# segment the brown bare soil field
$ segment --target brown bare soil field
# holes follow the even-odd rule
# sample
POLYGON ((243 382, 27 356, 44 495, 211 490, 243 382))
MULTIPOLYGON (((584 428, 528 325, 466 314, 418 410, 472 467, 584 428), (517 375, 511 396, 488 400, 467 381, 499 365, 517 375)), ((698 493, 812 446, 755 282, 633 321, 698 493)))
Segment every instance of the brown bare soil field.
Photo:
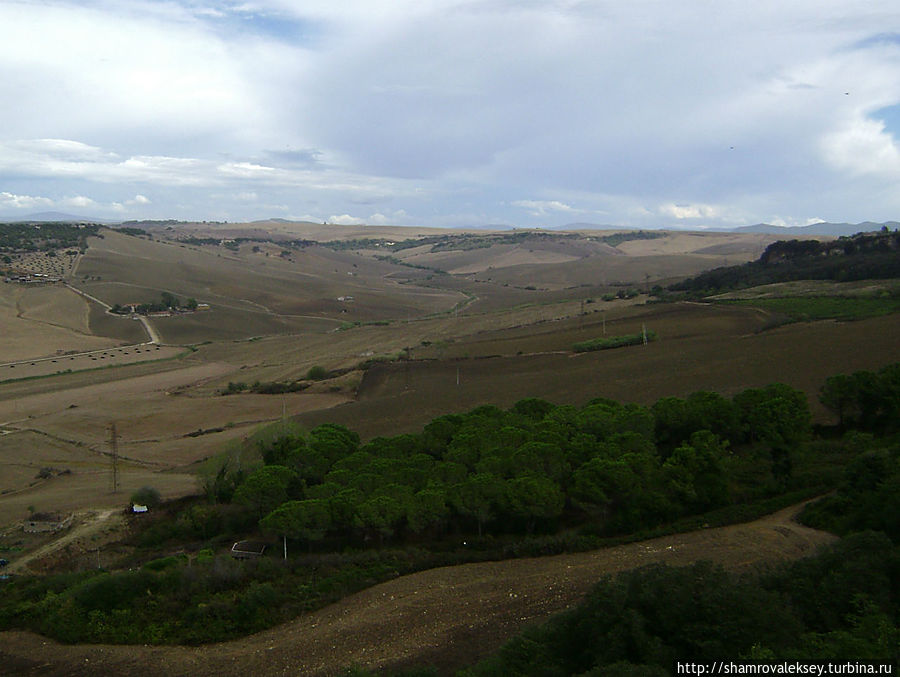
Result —
POLYGON ((24 518, 29 504, 44 510, 69 510, 121 505, 133 491, 147 484, 169 497, 197 491, 193 470, 180 470, 222 451, 229 442, 245 437, 259 425, 313 409, 326 408, 348 400, 346 395, 338 393, 295 393, 277 397, 248 394, 229 396, 193 397, 185 391, 232 371, 228 364, 184 362, 169 370, 91 384, 87 373, 63 387, 36 381, 7 385, 20 387, 14 392, 0 391, 0 525, 24 518), (117 423, 121 494, 110 496, 110 424, 117 423), (54 470, 51 480, 37 481, 37 473, 46 466, 54 470))
POLYGON ((129 344, 136 344, 145 342, 149 338, 141 323, 124 317, 113 316, 97 303, 90 303, 90 328, 94 334, 115 339, 120 343, 129 344))
POLYGON ((102 239, 94 239, 79 268, 80 287, 111 304, 158 301, 163 290, 183 299, 191 297, 211 305, 211 312, 166 320, 161 331, 167 341, 178 342, 231 338, 321 329, 324 322, 359 321, 388 317, 417 316, 453 306, 462 297, 454 292, 401 284, 388 276, 403 268, 347 252, 336 252, 318 247, 292 251, 288 257, 280 256, 281 249, 267 244, 255 253, 250 245, 243 245, 238 253, 221 247, 150 241, 108 231, 102 239), (352 302, 337 300, 349 296, 352 302))
POLYGON ((89 334, 87 326, 88 305, 75 294, 63 288, 53 286, 29 288, 14 284, 0 284, 0 359, 4 363, 52 355, 71 350, 81 351, 115 346, 115 341, 89 334), (41 306, 43 311, 33 307, 32 300, 41 306), (54 317, 50 309, 59 310, 59 315, 54 317))
POLYGON ((143 362, 170 359, 186 353, 185 349, 180 347, 158 346, 147 344, 138 344, 71 354, 62 354, 49 358, 37 358, 30 360, 0 364, 0 383, 7 380, 53 375, 68 371, 93 370, 108 367, 128 365, 143 362))
POLYGON ((432 252, 428 246, 401 251, 399 258, 407 263, 442 269, 452 274, 466 274, 484 271, 493 268, 501 268, 515 265, 530 264, 548 264, 563 263, 576 260, 582 256, 523 245, 495 245, 488 248, 461 251, 457 250, 432 252))
MULTIPOLYGON (((739 254, 746 260, 758 258, 767 245, 779 239, 777 235, 757 233, 701 232, 690 232, 668 231, 666 238, 628 240, 618 245, 617 249, 631 256, 667 256, 683 254, 705 254, 722 256, 739 254)), ((825 240, 830 238, 817 236, 813 239, 825 240)))
POLYGON ((694 254, 678 254, 680 255, 630 256, 623 255, 581 259, 563 264, 527 265, 491 270, 480 274, 479 278, 487 275, 492 281, 519 286, 533 285, 539 288, 552 290, 579 287, 585 285, 604 287, 627 285, 642 288, 668 280, 692 275, 719 266, 745 262, 752 257, 742 254, 725 257, 694 254))
POLYGON ((47 324, 66 328, 76 332, 85 334, 89 333, 87 303, 79 296, 64 286, 58 285, 41 285, 23 288, 17 303, 23 318, 30 319, 47 324))
POLYGON ((20 674, 51 675, 83 674, 83 670, 114 676, 152 675, 338 675, 349 665, 386 669, 431 664, 446 675, 489 654, 522 629, 576 604, 603 577, 655 562, 678 566, 705 559, 735 570, 809 555, 835 537, 799 525, 793 519, 800 505, 747 524, 701 530, 590 552, 438 568, 403 577, 367 589, 330 606, 273 629, 235 641, 196 648, 94 645, 65 646, 28 632, 0 632, 0 661, 20 674))
MULTIPOLYGON (((470 358, 380 365, 369 371, 361 386, 358 401, 323 412, 312 412, 298 417, 307 426, 329 421, 348 425, 365 437, 417 431, 435 416, 454 411, 466 411, 484 403, 507 407, 526 397, 540 397, 559 404, 582 404, 597 396, 650 405, 662 396, 685 396, 697 390, 712 390, 728 396, 749 388, 780 381, 806 392, 814 415, 821 420, 827 414, 817 401, 818 391, 825 379, 833 374, 878 368, 897 360, 896 337, 900 331, 900 314, 847 323, 828 321, 789 325, 756 334, 766 318, 755 309, 682 304, 674 306, 647 306, 630 317, 606 326, 610 335, 640 332, 642 324, 659 333, 659 340, 648 345, 579 354, 528 354, 489 358, 470 358)), ((602 336, 602 320, 593 315, 591 323, 579 330, 577 319, 560 322, 560 332, 544 334, 546 350, 557 351, 578 336, 602 336)), ((503 339, 494 346, 486 335, 468 346, 463 342, 452 343, 452 350, 473 355, 507 354, 514 347, 533 348, 535 339, 524 337, 521 344, 501 333, 503 339)))

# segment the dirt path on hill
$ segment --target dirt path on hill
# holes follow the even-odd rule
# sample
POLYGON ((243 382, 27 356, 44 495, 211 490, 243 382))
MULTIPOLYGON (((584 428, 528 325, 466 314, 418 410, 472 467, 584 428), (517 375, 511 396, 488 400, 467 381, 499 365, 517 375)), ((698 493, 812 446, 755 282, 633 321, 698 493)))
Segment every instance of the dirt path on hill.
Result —
MULTIPOLYGON (((31 573, 28 566, 30 562, 39 560, 54 553, 79 539, 85 539, 97 533, 105 528, 111 528, 111 519, 115 514, 117 521, 121 522, 122 509, 108 509, 100 511, 76 515, 76 525, 71 528, 60 537, 14 560, 5 568, 4 573, 13 574, 11 573, 26 574, 31 573)), ((2 665, 0 665, 0 674, 2 674, 2 665)))
POLYGON ((183 676, 258 675, 339 675, 350 664, 373 668, 434 664, 445 675, 488 654, 519 631, 577 603, 602 576, 657 562, 683 566, 699 560, 709 560, 736 571, 759 563, 798 558, 811 554, 817 547, 835 540, 831 535, 801 526, 794 519, 803 505, 797 505, 747 524, 707 529, 584 553, 446 567, 397 578, 366 590, 276 628, 235 641, 200 647, 164 647, 89 645, 65 646, 28 632, 0 632, 0 672, 30 675, 183 676))

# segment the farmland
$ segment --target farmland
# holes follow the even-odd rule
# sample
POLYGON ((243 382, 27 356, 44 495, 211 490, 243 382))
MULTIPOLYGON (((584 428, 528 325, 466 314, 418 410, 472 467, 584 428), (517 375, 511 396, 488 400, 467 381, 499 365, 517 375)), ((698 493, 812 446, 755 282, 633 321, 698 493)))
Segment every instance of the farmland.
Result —
MULTIPOLYGON (((661 399, 710 390, 728 397, 778 381, 807 395, 814 422, 831 424, 834 415, 817 401, 820 387, 834 373, 880 369, 895 360, 900 323, 894 281, 786 282, 718 294, 713 303, 684 300, 660 304, 648 291, 709 269, 756 260, 775 238, 761 234, 661 233, 648 236, 596 233, 476 233, 278 223, 146 225, 130 230, 99 229, 85 238, 83 252, 67 258, 58 284, 4 283, 0 288, 0 351, 0 522, 8 531, 33 509, 87 514, 123 507, 135 490, 151 485, 167 500, 197 494, 212 464, 251 453, 259 426, 275 423, 310 430, 323 423, 343 424, 364 440, 418 432, 435 417, 488 404, 507 408, 528 397, 580 408, 595 397, 649 406, 661 399), (177 308, 140 319, 109 313, 108 307, 157 303, 162 295, 198 301, 202 309, 177 308), (112 488, 111 425, 116 424, 117 488, 112 488), (581 344, 610 347, 578 352, 581 344)), ((117 538, 111 526, 109 534, 71 543, 66 556, 83 564, 98 545, 117 538)), ((19 252, 19 270, 41 266, 40 253, 19 252)), ((30 551, 48 543, 50 537, 33 537, 17 546, 30 551)), ((65 567, 64 557, 33 564, 33 569, 65 567)))
MULTIPOLYGON (((182 468, 220 452, 229 441, 247 435, 255 425, 287 414, 310 426, 328 420, 348 424, 366 437, 416 429, 436 415, 485 403, 507 406, 528 395, 577 404, 599 395, 644 403, 705 388, 727 393, 780 379, 808 393, 815 408, 815 390, 839 362, 852 369, 876 368, 892 357, 897 314, 849 323, 826 322, 787 326, 764 332, 769 313, 751 306, 647 305, 644 294, 625 300, 613 298, 618 289, 638 290, 716 265, 755 259, 772 236, 674 233, 661 237, 604 239, 604 233, 499 236, 423 231, 275 223, 255 225, 160 227, 124 232, 102 229, 86 238, 86 248, 65 280, 73 287, 6 284, 0 286, 0 312, 5 314, 0 419, 7 453, 2 461, 22 479, 5 491, 27 493, 25 503, 56 510, 57 497, 24 476, 41 468, 32 446, 49 436, 92 449, 97 494, 71 496, 64 504, 90 508, 122 501, 108 492, 108 425, 117 422, 123 455, 160 470, 182 468), (210 305, 207 311, 148 318, 163 340, 152 346, 139 322, 110 315, 94 298, 108 305, 155 301, 164 292, 210 305), (300 382, 313 366, 350 375, 282 398, 244 393, 221 397, 229 383, 300 382), (573 355, 574 343, 643 330, 657 332, 659 340, 645 346, 573 355), (414 237, 431 237, 432 244, 395 248, 400 264, 378 259, 386 252, 363 238, 402 243, 414 237), (21 459, 12 451, 30 430, 39 434, 21 459), (222 429, 199 437, 183 437, 194 430, 222 429), (346 242, 344 247, 322 247, 316 241, 346 242), (852 349, 865 336, 867 351, 852 349), (460 273, 436 272, 447 265, 460 273)), ((4 521, 20 519, 23 500, 0 497, 4 521)), ((165 494, 169 475, 161 474, 157 482, 165 494)))

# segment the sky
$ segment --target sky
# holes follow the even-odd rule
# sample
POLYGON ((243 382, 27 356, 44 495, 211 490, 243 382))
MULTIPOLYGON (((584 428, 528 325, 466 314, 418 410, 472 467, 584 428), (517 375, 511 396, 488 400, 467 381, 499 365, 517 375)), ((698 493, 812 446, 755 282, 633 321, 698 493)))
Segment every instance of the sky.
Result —
POLYGON ((277 218, 341 224, 554 227, 572 223, 691 228, 900 220, 900 8, 895 0, 663 0, 390 0, 1 0, 0 5, 0 216, 8 218, 53 210, 92 218, 245 221, 277 218))

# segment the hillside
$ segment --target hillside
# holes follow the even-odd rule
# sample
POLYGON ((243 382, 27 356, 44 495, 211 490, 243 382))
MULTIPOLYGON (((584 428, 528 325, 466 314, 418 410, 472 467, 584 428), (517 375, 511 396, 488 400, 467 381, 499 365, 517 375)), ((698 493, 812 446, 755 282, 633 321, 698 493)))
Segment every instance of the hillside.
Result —
POLYGON ((858 234, 827 242, 812 240, 777 241, 769 245, 758 259, 738 266, 721 267, 669 286, 671 290, 696 292, 728 290, 796 280, 831 280, 842 282, 870 279, 900 278, 900 231, 885 230, 858 234))

